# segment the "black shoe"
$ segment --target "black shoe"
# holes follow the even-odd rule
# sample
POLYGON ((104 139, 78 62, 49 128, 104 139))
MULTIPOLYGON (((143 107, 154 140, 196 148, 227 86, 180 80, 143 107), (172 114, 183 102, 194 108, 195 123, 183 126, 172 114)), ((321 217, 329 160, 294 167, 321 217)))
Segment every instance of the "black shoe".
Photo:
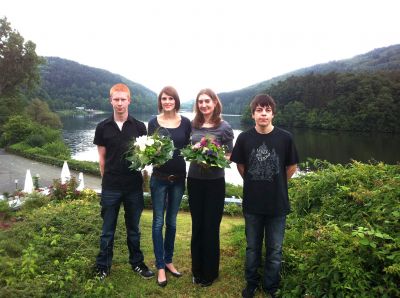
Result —
POLYGON ((212 285, 214 280, 208 281, 206 281, 197 277, 195 277, 193 276, 192 280, 193 284, 196 284, 201 286, 202 287, 207 287, 212 285))
POLYGON ((203 287, 208 287, 212 285, 213 283, 213 281, 206 281, 202 280, 200 283, 200 286, 203 287))
POLYGON ((137 273, 142 277, 145 279, 149 279, 153 277, 155 275, 143 262, 134 267, 132 267, 133 271, 137 273))
POLYGON ((163 287, 165 287, 167 284, 167 280, 165 280, 160 282, 159 280, 158 282, 158 278, 156 281, 158 285, 158 286, 163 287))
MULTIPOLYGON (((157 285, 161 287, 165 287, 167 284, 167 279, 163 280, 164 281, 160 281, 159 282, 158 277, 157 275, 156 281, 157 285)), ((166 275, 165 273, 165 277, 166 279, 166 275)), ((159 271, 158 272, 159 274, 159 271)))
POLYGON ((253 285, 249 285, 249 284, 243 289, 242 293, 242 297, 246 298, 250 298, 254 297, 255 293, 257 289, 257 286, 253 285))
POLYGON ((201 280, 198 278, 193 276, 192 280, 193 284, 197 284, 200 285, 201 284, 201 280))
POLYGON ((104 280, 110 273, 110 269, 106 267, 104 267, 96 266, 95 268, 95 272, 96 278, 97 276, 100 280, 104 280))
POLYGON ((173 276, 178 278, 182 277, 182 273, 178 272, 179 271, 173 272, 166 266, 165 267, 166 272, 168 272, 172 274, 173 276))

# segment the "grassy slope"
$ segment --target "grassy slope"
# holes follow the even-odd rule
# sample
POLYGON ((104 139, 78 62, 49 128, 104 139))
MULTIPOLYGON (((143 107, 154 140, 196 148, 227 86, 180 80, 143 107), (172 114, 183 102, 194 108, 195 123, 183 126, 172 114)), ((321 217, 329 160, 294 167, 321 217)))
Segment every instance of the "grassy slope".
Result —
MULTIPOLYGON (((112 273, 105 283, 92 279, 91 268, 98 250, 98 241, 101 225, 98 202, 79 201, 51 204, 44 207, 19 214, 25 219, 13 225, 12 229, 0 231, 0 297, 21 297, 49 295, 64 296, 74 295, 81 296, 97 296, 103 293, 96 292, 96 288, 113 287, 110 293, 112 297, 157 297, 164 295, 171 297, 203 297, 207 296, 228 297, 237 296, 244 285, 243 272, 243 258, 232 246, 232 228, 243 223, 243 219, 239 217, 224 217, 221 226, 221 254, 220 277, 214 285, 208 288, 202 288, 191 283, 191 267, 190 250, 191 222, 190 213, 180 212, 178 216, 174 263, 184 275, 181 279, 176 279, 169 275, 169 284, 163 290, 156 284, 155 279, 144 280, 132 271, 127 261, 128 256, 125 236, 124 213, 121 209, 116 235, 112 273), (27 256, 27 251, 23 253, 31 244, 37 256, 27 256), (72 280, 68 280, 66 272, 73 269, 72 280), (24 268, 34 268, 35 274, 31 274, 24 268), (27 259, 33 261, 30 266, 22 263, 27 259), (60 261, 57 266, 55 260, 60 261)), ((141 221, 142 245, 146 263, 155 271, 151 234, 152 211, 144 210, 141 221)))

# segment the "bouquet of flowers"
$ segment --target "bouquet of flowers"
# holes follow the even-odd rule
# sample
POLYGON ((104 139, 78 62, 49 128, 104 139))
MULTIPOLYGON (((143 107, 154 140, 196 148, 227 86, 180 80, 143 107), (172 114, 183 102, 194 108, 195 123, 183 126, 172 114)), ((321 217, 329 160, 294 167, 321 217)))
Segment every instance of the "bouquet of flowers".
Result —
POLYGON ((131 144, 126 159, 131 162, 130 168, 136 170, 142 170, 145 166, 150 165, 155 167, 160 166, 164 164, 173 157, 174 147, 173 141, 170 137, 159 135, 156 131, 153 135, 149 136, 141 136, 135 139, 131 144))
POLYGON ((182 149, 181 150, 181 154, 185 159, 187 161, 194 161, 206 168, 211 167, 230 168, 229 161, 225 157, 226 152, 225 147, 220 145, 217 141, 210 138, 211 137, 205 136, 200 141, 193 145, 189 145, 182 149))

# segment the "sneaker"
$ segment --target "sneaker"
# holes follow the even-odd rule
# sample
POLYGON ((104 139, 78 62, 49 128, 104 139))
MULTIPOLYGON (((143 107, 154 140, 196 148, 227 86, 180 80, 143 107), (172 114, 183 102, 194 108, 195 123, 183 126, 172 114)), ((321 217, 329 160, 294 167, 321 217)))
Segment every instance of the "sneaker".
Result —
POLYGON ((95 272, 96 278, 97 276, 100 280, 104 280, 110 273, 110 269, 103 267, 95 267, 95 272))
POLYGON ((149 279, 156 275, 152 272, 143 262, 134 267, 132 267, 133 271, 137 273, 142 277, 145 279, 149 279))
POLYGON ((257 286, 253 285, 249 285, 249 284, 243 289, 242 293, 242 297, 246 298, 250 298, 254 297, 255 293, 257 289, 257 286))

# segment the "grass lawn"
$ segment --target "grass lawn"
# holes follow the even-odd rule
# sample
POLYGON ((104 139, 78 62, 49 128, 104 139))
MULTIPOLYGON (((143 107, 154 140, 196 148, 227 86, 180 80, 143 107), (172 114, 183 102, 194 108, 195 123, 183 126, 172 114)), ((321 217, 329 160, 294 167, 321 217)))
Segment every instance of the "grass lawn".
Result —
MULTIPOLYGON (((174 265, 185 275, 181 278, 174 278, 171 274, 167 274, 168 284, 165 288, 160 288, 156 283, 156 279, 145 280, 133 273, 127 261, 128 254, 124 234, 124 227, 120 225, 115 246, 115 256, 111 274, 108 279, 114 286, 117 293, 122 297, 159 297, 164 295, 167 297, 239 297, 242 289, 245 284, 243 276, 243 269, 244 259, 240 252, 235 250, 234 246, 232 245, 233 241, 245 241, 244 234, 241 240, 233 239, 232 229, 244 223, 243 217, 236 217, 224 216, 221 225, 221 253, 220 276, 212 286, 204 288, 192 284, 190 249, 191 227, 191 220, 190 213, 186 212, 180 212, 177 219, 177 232, 175 246, 174 265)), ((146 209, 143 213, 141 221, 142 237, 142 247, 146 264, 156 273, 155 260, 152 248, 151 229, 152 212, 146 209)))
MULTIPOLYGON (((49 204, 40 208, 20 211, 17 215, 21 220, 12 224, 11 228, 0 230, 0 297, 63 297, 67 296, 80 297, 161 297, 239 297, 242 289, 245 285, 243 268, 244 264, 244 250, 238 251, 237 246, 245 241, 244 232, 234 233, 245 223, 242 217, 224 216, 221 225, 221 257, 219 277, 212 286, 205 288, 192 284, 190 248, 191 230, 191 217, 189 212, 182 211, 178 214, 174 261, 175 266, 183 273, 183 278, 176 278, 168 274, 168 285, 164 288, 157 286, 155 278, 145 280, 133 272, 128 262, 128 256, 123 207, 120 211, 114 246, 114 255, 111 275, 102 281, 93 278, 92 268, 97 254, 101 224, 99 201, 76 200, 49 204)), ((141 220, 141 245, 147 265, 156 273, 151 234, 152 210, 144 210, 141 220)))

